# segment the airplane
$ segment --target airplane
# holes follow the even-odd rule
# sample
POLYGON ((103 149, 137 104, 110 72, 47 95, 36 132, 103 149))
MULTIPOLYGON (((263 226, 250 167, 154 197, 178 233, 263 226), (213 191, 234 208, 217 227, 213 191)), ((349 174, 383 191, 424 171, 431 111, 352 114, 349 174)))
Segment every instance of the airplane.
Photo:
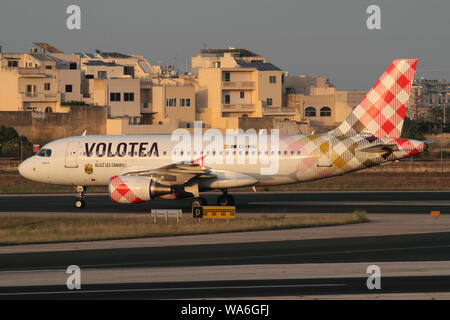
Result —
POLYGON ((344 174, 391 162, 426 151, 429 142, 400 138, 412 83, 418 59, 398 59, 393 61, 361 101, 338 127, 324 134, 296 135, 280 135, 261 148, 264 141, 258 133, 256 137, 244 137, 240 134, 226 135, 221 142, 205 146, 202 139, 199 144, 197 135, 182 136, 188 143, 181 144, 174 140, 173 135, 84 135, 60 139, 46 144, 40 151, 20 164, 19 173, 25 178, 44 183, 75 186, 78 195, 74 205, 78 208, 85 208, 84 196, 87 188, 93 186, 107 186, 112 201, 119 203, 136 203, 158 199, 177 199, 192 197, 191 206, 202 206, 207 204, 200 192, 211 190, 222 190, 216 202, 222 206, 235 205, 235 199, 227 191, 232 188, 290 184, 310 181, 344 174), (268 170, 268 164, 273 165, 276 170, 268 170), (230 143, 226 141, 239 141, 230 143), (225 159, 233 161, 220 161, 225 159))

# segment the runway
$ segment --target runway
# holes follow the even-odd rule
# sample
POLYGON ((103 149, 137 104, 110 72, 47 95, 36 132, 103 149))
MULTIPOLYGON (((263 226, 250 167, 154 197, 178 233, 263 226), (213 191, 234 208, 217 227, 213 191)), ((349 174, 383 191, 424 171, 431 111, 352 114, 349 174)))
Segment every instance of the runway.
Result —
MULTIPOLYGON (((421 214, 428 213, 432 210, 439 210, 443 214, 450 212, 450 192, 444 191, 440 192, 260 192, 256 193, 246 192, 232 193, 236 200, 237 212, 245 213, 348 213, 357 210, 365 210, 369 213, 414 213, 421 214)), ((67 212, 102 213, 146 213, 152 208, 181 208, 185 213, 190 211, 190 199, 172 200, 158 200, 137 204, 116 204, 111 201, 108 195, 102 194, 86 194, 86 208, 81 210, 74 208, 73 203, 76 195, 4 195, 0 197, 0 212, 34 212, 38 213, 67 212)), ((215 205, 218 193, 205 193, 201 195, 207 199, 209 205, 215 205)))
MULTIPOLYGON (((86 242, 61 244, 40 244, 0 247, 0 299, 196 299, 229 298, 304 299, 351 297, 397 298, 401 295, 418 298, 450 298, 450 239, 449 192, 316 192, 312 193, 236 193, 239 214, 269 213, 273 214, 298 213, 346 213, 358 209, 366 209, 372 222, 362 224, 300 229, 205 235, 86 242), (68 290, 66 286, 66 269, 70 264, 81 267, 82 290, 68 290), (366 282, 368 277, 367 268, 370 264, 381 267, 381 290, 368 290, 366 282), (442 217, 434 219, 429 216, 429 210, 441 210, 442 217)), ((80 214, 79 210, 72 207, 73 195, 24 195, 10 196, 2 195, 0 199, 3 214, 80 214)), ((85 214, 123 213, 128 214, 148 212, 150 208, 182 208, 189 217, 189 201, 156 201, 135 206, 123 206, 111 203, 107 195, 88 195, 85 214)), ((214 201, 218 194, 210 193, 205 195, 208 201, 214 201)))
POLYGON ((30 298, 34 299, 113 298, 155 298, 162 299, 185 298, 216 298, 321 295, 362 294, 373 293, 366 287, 367 274, 366 270, 369 265, 376 264, 382 269, 382 290, 376 294, 427 292, 450 292, 450 231, 440 233, 387 236, 244 243, 114 249, 1 254, 0 263, 0 299, 30 298), (78 265, 82 271, 83 286, 81 291, 70 291, 65 287, 66 267, 74 264, 78 265))

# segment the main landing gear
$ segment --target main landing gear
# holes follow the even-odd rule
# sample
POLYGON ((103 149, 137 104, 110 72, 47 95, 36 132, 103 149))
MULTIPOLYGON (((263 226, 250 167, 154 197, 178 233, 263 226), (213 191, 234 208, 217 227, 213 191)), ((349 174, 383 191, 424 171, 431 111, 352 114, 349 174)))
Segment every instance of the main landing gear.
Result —
POLYGON ((206 206, 207 204, 207 202, 205 198, 201 197, 194 197, 191 201, 191 207, 199 207, 206 206))
POLYGON ((222 189, 223 194, 222 195, 218 197, 217 202, 218 205, 221 206, 233 206, 235 205, 235 201, 234 197, 229 194, 227 189, 222 189))
MULTIPOLYGON (((234 197, 229 194, 227 189, 222 189, 220 190, 224 193, 218 197, 217 201, 217 205, 222 206, 233 206, 235 205, 235 201, 234 197)), ((194 207, 206 206, 207 202, 205 198, 196 196, 198 197, 194 197, 191 201, 191 206, 194 207)))
POLYGON ((76 201, 75 199, 74 206, 79 209, 83 209, 85 206, 85 204, 84 195, 86 191, 86 187, 82 186, 76 186, 76 190, 78 194, 78 197, 76 201))

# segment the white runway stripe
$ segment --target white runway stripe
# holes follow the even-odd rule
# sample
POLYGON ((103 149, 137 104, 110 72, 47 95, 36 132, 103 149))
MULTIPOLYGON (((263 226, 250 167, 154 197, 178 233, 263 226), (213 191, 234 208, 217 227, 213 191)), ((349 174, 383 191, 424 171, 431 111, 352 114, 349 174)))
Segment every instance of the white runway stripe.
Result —
MULTIPOLYGON (((395 276, 450 276, 450 261, 418 261, 414 262, 375 262, 353 263, 325 263, 303 264, 277 264, 245 265, 209 266, 190 267, 126 268, 81 269, 81 284, 140 283, 179 282, 192 281, 213 281, 246 280, 298 279, 339 278, 361 278, 368 277, 367 266, 374 264, 381 268, 382 277, 395 276)), ((65 285, 68 275, 65 269, 52 270, 6 271, 0 272, 0 287, 21 286, 56 285, 65 285)))

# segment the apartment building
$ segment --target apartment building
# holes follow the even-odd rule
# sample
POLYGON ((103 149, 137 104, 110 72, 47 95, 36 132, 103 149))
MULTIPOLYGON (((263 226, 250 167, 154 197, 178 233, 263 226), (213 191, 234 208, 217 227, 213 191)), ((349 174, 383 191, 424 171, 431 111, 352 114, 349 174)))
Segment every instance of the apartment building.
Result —
MULTIPOLYGON (((443 80, 434 80, 422 78, 414 81, 413 84, 409 101, 409 107, 407 110, 407 116, 412 119, 417 119, 436 122, 438 117, 442 120, 444 108, 447 108, 450 103, 450 82, 443 80)), ((450 121, 448 112, 445 112, 446 116, 446 122, 450 121)))
POLYGON ((202 50, 196 57, 192 57, 191 62, 197 93, 197 120, 203 121, 207 126, 222 129, 230 128, 234 129, 238 128, 238 120, 242 117, 260 117, 280 112, 283 106, 283 92, 284 72, 273 64, 266 62, 265 58, 245 49, 216 49, 202 50))
POLYGON ((155 133, 170 133, 177 128, 192 128, 195 120, 195 90, 190 80, 174 78, 162 78, 158 68, 151 65, 143 56, 135 55, 128 55, 116 52, 104 52, 97 50, 95 54, 87 53, 79 53, 83 75, 83 83, 82 87, 83 99, 86 103, 97 105, 104 105, 108 107, 107 133, 112 134, 155 133))
POLYGON ((159 68, 156 68, 150 64, 148 60, 143 55, 129 55, 117 52, 103 52, 97 49, 95 53, 77 53, 81 60, 82 68, 85 78, 107 78, 118 77, 141 78, 150 78, 157 77, 159 68))
POLYGON ((294 77, 270 63, 263 57, 245 49, 230 49, 213 49, 203 50, 196 56, 191 58, 192 72, 196 80, 197 100, 197 119, 203 121, 207 127, 224 128, 238 128, 240 118, 271 118, 277 120, 290 121, 303 124, 307 123, 314 129, 332 127, 337 125, 343 121, 354 107, 362 100, 366 92, 356 91, 338 91, 323 77, 298 76, 294 77))
POLYGON ((303 75, 296 77, 286 77, 285 81, 286 89, 286 106, 295 110, 295 116, 288 119, 298 121, 300 120, 308 122, 313 131, 321 127, 327 128, 336 126, 343 122, 348 115, 352 110, 364 97, 366 93, 365 91, 339 91, 329 83, 327 79, 323 77, 311 77, 303 75))
POLYGON ((56 49, 53 51, 45 51, 42 49, 34 48, 28 53, 0 53, 0 109, 4 111, 19 111, 34 110, 40 112, 68 112, 68 108, 63 106, 64 102, 81 100, 81 78, 80 61, 76 55, 65 54, 56 49))
POLYGON ((83 102, 87 104, 107 107, 107 134, 169 133, 178 128, 192 129, 194 121, 202 121, 204 128, 238 129, 240 122, 257 127, 269 123, 280 123, 292 132, 309 125, 312 129, 333 127, 341 123, 364 96, 365 92, 337 91, 325 77, 292 76, 269 62, 263 57, 246 49, 205 49, 191 59, 191 74, 183 74, 151 64, 142 55, 131 55, 115 52, 103 52, 66 54, 45 43, 34 43, 39 48, 34 48, 28 53, 0 53, 0 110, 7 111, 35 110, 41 112, 67 112, 69 102, 83 102))

